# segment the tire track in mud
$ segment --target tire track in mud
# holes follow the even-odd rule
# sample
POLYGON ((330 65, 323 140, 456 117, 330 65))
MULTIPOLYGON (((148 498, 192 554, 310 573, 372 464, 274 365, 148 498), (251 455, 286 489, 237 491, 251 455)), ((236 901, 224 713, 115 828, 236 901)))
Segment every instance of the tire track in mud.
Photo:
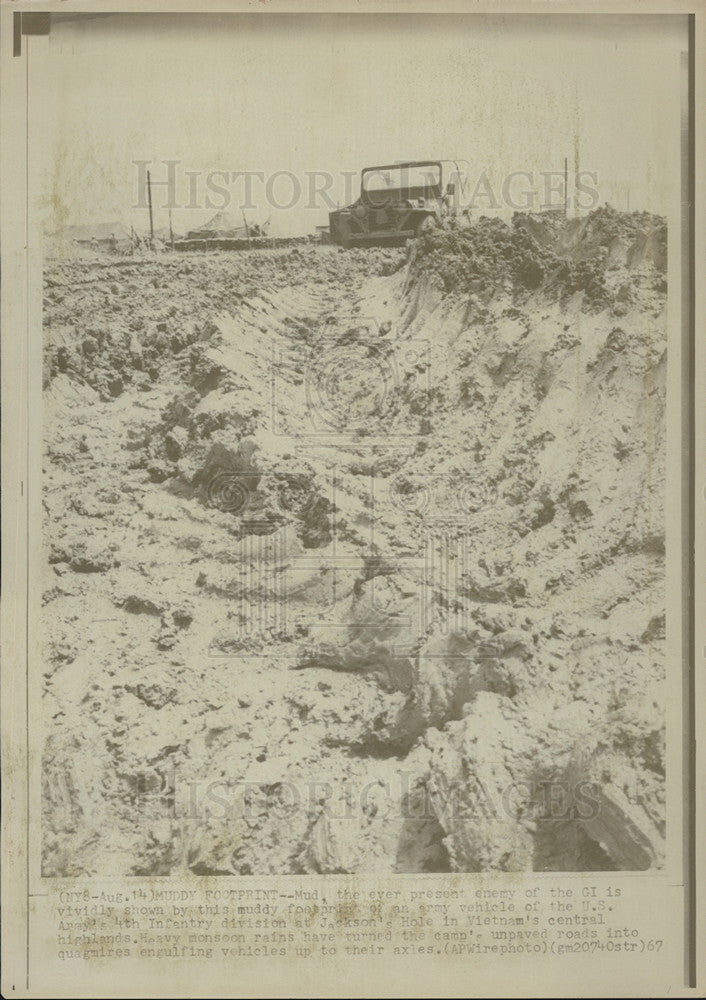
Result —
MULTIPOLYGON (((72 850, 57 852, 52 831, 55 824, 74 823, 78 832, 68 836, 69 849, 80 841, 89 865, 91 855, 120 870, 166 872, 186 863, 194 872, 262 870, 262 838, 275 840, 264 863, 276 870, 335 864, 323 846, 297 860, 321 814, 321 803, 307 791, 310 785, 342 795, 343 776, 360 792, 385 765, 349 757, 347 746, 334 747, 348 727, 354 736, 380 708, 378 687, 341 672, 313 682, 310 675, 284 672, 280 645, 234 657, 227 633, 223 650, 211 644, 233 611, 232 573, 220 589, 214 570, 242 565, 244 546, 233 534, 233 517, 167 488, 173 477, 160 474, 141 443, 153 441, 155 415, 173 406, 173 388, 192 366, 166 360, 164 386, 132 398, 126 390, 116 402, 98 402, 92 395, 72 401, 70 425, 56 428, 64 444, 52 453, 77 473, 74 456, 84 455, 89 468, 112 469, 128 490, 128 503, 106 500, 95 516, 110 519, 109 536, 129 516, 128 536, 121 547, 120 564, 93 562, 96 572, 80 578, 78 587, 59 584, 49 596, 59 634, 63 634, 69 605, 90 621, 103 614, 101 629, 82 652, 76 633, 52 654, 57 671, 48 703, 60 712, 46 755, 48 823, 44 833, 48 870, 73 871, 72 850), (217 778, 242 784, 245 779, 274 797, 265 819, 241 815, 238 822, 179 816, 179 795, 195 783, 202 792, 217 778), (71 732, 83 730, 93 745, 92 767, 104 776, 102 790, 92 786, 71 732), (283 817, 275 798, 294 760, 290 781, 303 800, 295 815, 283 817), (82 788, 68 819, 53 786, 82 788), (126 419, 127 442, 137 446, 123 454, 112 433, 119 412, 126 419), (79 436, 71 426, 82 411, 94 413, 79 436), (88 818, 109 808, 111 821, 95 828, 88 818), (228 858, 218 858, 219 851, 232 852, 240 837, 247 843, 228 858), (111 434, 99 434, 110 413, 111 434), (134 470, 125 479, 125 456, 134 470)), ((254 403, 261 399, 274 327, 286 348, 298 335, 293 323, 305 330, 346 300, 345 296, 293 290, 246 300, 223 319, 217 345, 197 341, 196 377, 206 376, 206 389, 195 406, 196 423, 209 438, 217 428, 219 383, 230 374, 257 373, 254 403), (219 368, 213 387, 208 389, 209 367, 219 368), (248 364, 243 364, 243 331, 248 344, 248 364)), ((66 541, 52 565, 65 577, 73 557, 72 533, 89 515, 89 502, 66 511, 56 496, 53 514, 65 522, 66 541)), ((368 809, 379 812, 374 840, 394 846, 395 825, 383 822, 395 812, 390 803, 375 804, 374 788, 368 809)), ((299 566, 298 590, 317 585, 321 565, 299 566)), ((378 849, 370 851, 367 863, 389 865, 378 849)), ((249 386, 238 386, 236 412, 242 410, 249 386)), ((169 469, 181 482, 190 470, 169 469)))
POLYGON ((96 285, 97 349, 77 357, 65 310, 49 320, 49 338, 63 339, 69 361, 51 375, 46 397, 58 406, 49 438, 46 499, 53 547, 45 594, 48 631, 45 865, 47 873, 72 874, 79 856, 94 869, 162 874, 184 867, 202 875, 213 872, 643 868, 659 863, 663 833, 662 616, 663 553, 659 547, 660 440, 653 435, 663 424, 664 301, 652 261, 619 263, 604 281, 600 308, 575 297, 567 303, 548 290, 442 285, 429 263, 453 267, 457 248, 417 247, 402 270, 403 254, 288 253, 251 260, 235 278, 219 260, 186 262, 178 271, 147 268, 144 312, 124 305, 137 275, 109 273, 96 285), (597 812, 584 818, 571 798, 565 817, 547 816, 546 789, 591 789, 597 812), (159 361, 156 377, 137 378, 120 347, 126 325, 136 334, 145 369, 159 361), (117 395, 96 378, 112 358, 122 367, 117 395), (566 389, 578 373, 585 382, 580 401, 566 389), (148 312, 172 294, 178 310, 148 312), (642 513, 645 490, 653 497, 648 517, 642 513))

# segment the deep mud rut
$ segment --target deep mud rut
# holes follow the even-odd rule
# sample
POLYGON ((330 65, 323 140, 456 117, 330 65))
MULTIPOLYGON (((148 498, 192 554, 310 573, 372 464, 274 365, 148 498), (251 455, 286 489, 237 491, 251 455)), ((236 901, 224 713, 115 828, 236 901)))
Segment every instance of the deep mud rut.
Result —
POLYGON ((653 217, 602 211, 578 227, 532 217, 510 229, 482 223, 468 234, 436 234, 403 250, 300 249, 269 252, 47 262, 45 300, 44 485, 46 580, 42 597, 45 748, 43 838, 45 875, 209 873, 641 869, 662 864, 664 837, 664 422, 666 361, 664 224, 653 217))

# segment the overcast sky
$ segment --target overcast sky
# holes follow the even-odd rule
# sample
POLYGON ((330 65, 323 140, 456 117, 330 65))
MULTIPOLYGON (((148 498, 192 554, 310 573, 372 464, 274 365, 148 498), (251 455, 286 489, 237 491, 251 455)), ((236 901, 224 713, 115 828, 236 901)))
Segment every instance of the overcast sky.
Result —
MULTIPOLYGON (((530 195, 536 208, 545 201, 543 171, 562 171, 567 156, 572 179, 578 170, 597 174, 597 198, 616 207, 664 212, 678 182, 679 104, 679 57, 686 44, 686 19, 675 16, 576 18, 570 16, 284 15, 254 13, 237 15, 120 15, 53 23, 50 36, 24 39, 30 43, 30 167, 41 188, 42 220, 50 232, 62 225, 114 220, 147 229, 147 209, 137 207, 139 172, 133 161, 151 161, 153 181, 167 179, 163 160, 178 160, 176 197, 182 207, 195 198, 198 208, 175 207, 172 220, 178 233, 199 225, 221 208, 226 197, 206 188, 208 171, 261 171, 266 179, 253 178, 248 222, 271 218, 273 232, 306 232, 326 220, 326 202, 319 196, 317 209, 307 208, 308 175, 317 170, 334 178, 327 197, 346 201, 344 172, 358 172, 363 166, 406 159, 457 158, 466 162, 466 198, 475 192, 475 215, 493 208, 508 217, 513 210, 503 195, 503 180, 514 171, 527 171, 532 177, 517 177, 505 194, 520 204, 530 195), (297 198, 289 212, 267 205, 268 197, 282 205, 297 198), (296 180, 282 176, 266 185, 276 171, 292 172, 296 180)), ((228 210, 238 218, 245 198, 244 181, 213 180, 227 191, 228 210)), ((166 189, 155 187, 155 227, 167 225, 166 189)))

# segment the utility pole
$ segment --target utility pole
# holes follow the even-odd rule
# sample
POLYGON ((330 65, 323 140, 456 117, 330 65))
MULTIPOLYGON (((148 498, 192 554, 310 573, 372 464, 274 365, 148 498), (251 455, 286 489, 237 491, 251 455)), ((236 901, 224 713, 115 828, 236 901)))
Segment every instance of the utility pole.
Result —
POLYGON ((150 224, 150 246, 153 247, 154 236, 152 204, 151 189, 151 183, 150 172, 147 170, 147 180, 148 200, 150 224))
POLYGON ((564 208, 565 218, 568 217, 568 159, 569 158, 565 157, 564 166, 564 208))

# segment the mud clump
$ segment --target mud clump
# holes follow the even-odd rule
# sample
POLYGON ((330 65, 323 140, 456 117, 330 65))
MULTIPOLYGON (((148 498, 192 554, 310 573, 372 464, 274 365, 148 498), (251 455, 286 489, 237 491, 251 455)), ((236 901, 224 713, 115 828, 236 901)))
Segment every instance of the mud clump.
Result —
MULTIPOLYGON (((565 298, 580 291, 592 308, 604 307, 612 296, 610 273, 622 264, 633 268, 647 260, 661 276, 666 273, 666 224, 662 218, 645 213, 622 214, 605 205, 584 219, 566 219, 558 213, 515 213, 510 226, 497 219, 482 218, 466 229, 429 230, 416 249, 413 268, 416 273, 432 272, 439 275, 447 292, 470 290, 486 293, 508 282, 517 296, 542 287, 547 293, 565 298)), ((618 290, 618 303, 635 293, 628 284, 618 290)), ((657 278, 657 287, 666 292, 666 280, 657 278)))
POLYGON ((375 276, 400 266, 404 253, 388 249, 322 254, 312 249, 232 254, 220 252, 193 255, 193 261, 182 261, 180 257, 121 259, 106 263, 104 258, 52 258, 44 289, 44 325, 48 333, 44 353, 44 388, 60 373, 97 390, 105 402, 120 396, 127 384, 134 383, 144 387, 171 375, 170 359, 187 351, 193 345, 209 340, 216 330, 212 318, 223 311, 234 311, 246 298, 258 296, 262 289, 276 289, 295 284, 302 269, 309 269, 312 281, 322 284, 339 281, 344 284, 365 275, 375 276))

